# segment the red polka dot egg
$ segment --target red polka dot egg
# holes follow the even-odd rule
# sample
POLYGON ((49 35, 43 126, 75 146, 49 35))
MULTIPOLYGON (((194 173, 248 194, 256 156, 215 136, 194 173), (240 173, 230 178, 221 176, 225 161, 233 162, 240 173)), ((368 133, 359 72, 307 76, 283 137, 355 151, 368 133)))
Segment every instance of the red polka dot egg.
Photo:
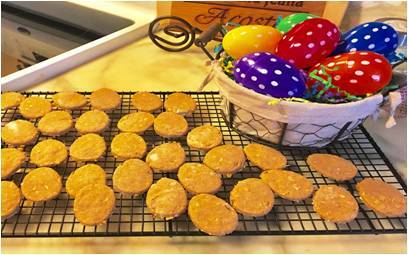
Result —
MULTIPOLYGON (((341 54, 326 59, 309 70, 309 74, 314 71, 318 77, 321 77, 327 81, 327 77, 322 70, 322 66, 326 67, 325 72, 332 77, 332 84, 349 93, 356 96, 363 96, 367 94, 372 94, 377 92, 387 85, 390 81, 392 76, 392 68, 386 58, 379 54, 368 51, 356 51, 354 52, 341 54)), ((310 77, 306 85, 310 86, 316 82, 316 80, 310 77)))
POLYGON ((279 42, 276 51, 277 55, 293 64, 297 67, 302 69, 310 67, 324 59, 336 48, 340 38, 340 32, 336 25, 326 19, 320 18, 311 18, 313 19, 308 19, 292 28, 279 42))
POLYGON ((277 98, 302 97, 306 88, 304 75, 293 65, 273 54, 266 52, 257 52, 255 53, 246 55, 235 63, 234 70, 234 77, 236 82, 245 87, 256 92, 267 96, 271 96, 277 98))

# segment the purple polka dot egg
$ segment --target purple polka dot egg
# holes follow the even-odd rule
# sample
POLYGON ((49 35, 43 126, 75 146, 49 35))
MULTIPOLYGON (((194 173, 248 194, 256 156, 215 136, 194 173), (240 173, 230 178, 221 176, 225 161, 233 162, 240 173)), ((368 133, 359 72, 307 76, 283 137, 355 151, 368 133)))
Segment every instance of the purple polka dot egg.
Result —
POLYGON ((234 78, 237 83, 249 89, 261 94, 277 98, 302 97, 306 89, 305 82, 305 78, 301 71, 292 64, 281 58, 271 53, 263 52, 256 52, 245 56, 235 62, 234 71, 234 78))

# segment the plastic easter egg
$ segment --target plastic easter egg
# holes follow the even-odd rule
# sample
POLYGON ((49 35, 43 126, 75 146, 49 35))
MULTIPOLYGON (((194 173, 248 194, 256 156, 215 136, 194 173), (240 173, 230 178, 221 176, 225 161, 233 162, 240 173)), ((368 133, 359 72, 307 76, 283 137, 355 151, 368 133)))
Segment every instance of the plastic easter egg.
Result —
POLYGON ((293 65, 271 53, 257 52, 258 53, 248 54, 236 62, 234 68, 234 77, 236 82, 245 87, 261 94, 278 98, 297 97, 302 97, 306 88, 305 83, 305 79, 301 72, 293 65))
POLYGON ((395 51, 398 45, 398 36, 396 31, 389 25, 384 23, 378 22, 369 22, 357 26, 347 32, 343 35, 343 39, 334 52, 335 54, 339 54, 347 52, 358 51, 372 51, 386 56, 387 55, 395 51))
POLYGON ((285 18, 282 19, 276 27, 282 34, 286 33, 290 30, 296 25, 308 19, 315 18, 317 18, 317 16, 307 13, 296 13, 285 17, 285 18))
POLYGON ((231 56, 236 59, 243 57, 244 55, 256 52, 265 52, 274 53, 276 49, 278 43, 281 38, 281 34, 278 30, 274 28, 269 26, 257 25, 248 25, 235 28, 228 32, 223 38, 222 45, 225 51, 231 56))
POLYGON ((340 32, 334 23, 322 18, 315 18, 311 19, 308 19, 292 28, 287 34, 285 34, 278 44, 276 52, 277 55, 293 64, 300 69, 307 68, 319 62, 328 56, 335 49, 340 38, 340 32))
MULTIPOLYGON (((356 96, 363 96, 367 94, 372 94, 377 92, 387 85, 390 81, 392 76, 392 69, 387 59, 383 55, 368 51, 357 51, 334 56, 326 59, 322 62, 310 69, 309 73, 319 69, 316 75, 327 80, 327 76, 321 71, 322 65, 327 68, 326 73, 332 77, 332 84, 349 93, 356 96)), ((310 86, 317 81, 310 77, 306 85, 310 86)))

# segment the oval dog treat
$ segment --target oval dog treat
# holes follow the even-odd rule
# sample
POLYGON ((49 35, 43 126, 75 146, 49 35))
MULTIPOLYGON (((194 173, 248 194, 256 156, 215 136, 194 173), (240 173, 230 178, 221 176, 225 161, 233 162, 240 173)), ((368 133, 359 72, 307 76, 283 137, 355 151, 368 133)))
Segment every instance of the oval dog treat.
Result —
POLYGON ((21 189, 22 193, 26 199, 36 202, 41 201, 47 201, 52 199, 56 197, 60 194, 62 186, 61 176, 53 169, 48 167, 41 167, 32 170, 25 176, 21 184, 21 189))
POLYGON ((207 124, 207 125, 200 126, 193 129, 188 133, 187 138, 187 143, 191 149, 201 150, 203 151, 207 151, 221 144, 222 140, 222 135, 219 129, 213 126, 207 124))
POLYGON ((218 236, 222 236, 233 232, 237 228, 238 224, 238 216, 234 209, 225 201, 219 198, 214 195, 208 194, 200 194, 195 196, 190 200, 188 208, 188 214, 191 220, 196 227, 200 230, 210 235, 218 236))
POLYGON ((65 111, 51 111, 41 118, 39 122, 38 123, 38 129, 43 135, 52 136, 57 136, 62 135, 66 133, 72 128, 73 124, 73 120, 71 114, 65 111))
POLYGON ((345 188, 334 185, 324 185, 319 188, 315 193, 313 197, 313 207, 316 212, 324 219, 331 222, 336 223, 346 223, 352 221, 358 214, 359 207, 355 199, 345 188))
POLYGON ((154 123, 154 129, 157 134, 163 137, 168 138, 178 137, 182 136, 186 134, 188 130, 188 124, 184 117, 178 114, 171 112, 162 112, 155 118, 154 123))
POLYGON ((112 212, 115 206, 115 196, 113 190, 109 187, 103 184, 91 184, 82 188, 77 194, 75 198, 73 208, 75 217, 81 224, 91 226, 100 224, 104 223, 108 219, 112 212))
POLYGON ((16 92, 6 92, 2 94, 1 95, 1 109, 4 110, 10 109, 13 108, 18 107, 20 104, 25 98, 26 97, 21 94, 16 92))
POLYGON ((90 103, 93 109, 97 109, 99 110, 106 111, 115 109, 119 107, 121 103, 121 98, 119 94, 115 91, 107 88, 102 88, 93 92, 90 96, 90 103))
POLYGON ((342 181, 349 180, 353 179, 357 173, 357 169, 354 164, 350 161, 335 155, 329 154, 323 154, 315 153, 317 154, 312 154, 307 157, 307 163, 311 169, 318 172, 324 176, 331 179, 338 181, 342 181))
POLYGON ((100 136, 96 134, 87 134, 79 137, 71 144, 69 153, 72 158, 76 161, 95 161, 99 158, 104 154, 106 149, 106 145, 104 139, 100 136))
POLYGON ((15 148, 2 148, 1 151, 1 177, 2 179, 6 179, 12 175, 19 169, 20 169, 22 165, 25 161, 26 157, 24 152, 15 148))
POLYGON ((149 92, 138 92, 133 95, 131 100, 134 107, 139 111, 148 112, 152 112, 161 108, 162 106, 162 101, 159 96, 149 92))
POLYGON ((141 158, 145 155, 147 147, 146 143, 142 137, 136 134, 132 133, 119 133, 112 139, 111 146, 111 151, 114 156, 119 159, 141 158))
POLYGON ((173 112, 184 116, 188 116, 192 114, 196 108, 196 103, 194 99, 191 96, 184 93, 177 92, 169 95, 166 99, 164 103, 164 106, 167 112, 173 112))
POLYGON ((406 199, 404 195, 396 188, 390 184, 383 182, 382 180, 370 178, 367 178, 356 184, 356 188, 361 198, 366 205, 377 213, 384 215, 388 217, 394 217, 401 216, 406 213, 406 199))
POLYGON ((17 146, 18 145, 25 145, 33 142, 37 138, 38 132, 37 128, 34 125, 34 124, 28 121, 24 120, 17 120, 7 123, 2 129, 1 135, 3 141, 8 144, 17 146))
POLYGON ((39 97, 29 97, 25 99, 20 103, 19 108, 20 113, 24 118, 29 119, 35 119, 43 116, 47 113, 51 111, 51 103, 46 99, 39 97))
POLYGON ((113 182, 113 186, 114 190, 125 194, 138 195, 143 193, 148 190, 151 185, 153 181, 153 173, 150 167, 143 161, 139 159, 130 159, 125 161, 120 165, 116 168, 112 178, 113 182))
POLYGON ((9 181, 2 181, 1 184, 1 216, 2 220, 5 219, 12 217, 18 210, 20 206, 21 198, 21 194, 20 190, 17 185, 13 182, 9 181))
POLYGON ((264 182, 268 184, 270 188, 282 198, 294 201, 298 201, 303 200, 307 198, 312 194, 313 190, 313 185, 307 178, 300 174, 291 171, 281 170, 268 170, 261 173, 260 177, 264 182))
POLYGON ((217 192, 221 187, 222 183, 220 175, 214 171, 203 164, 199 163, 185 163, 179 168, 177 176, 180 182, 187 191, 193 194, 208 193, 212 194, 217 192))
POLYGON ((137 112, 135 113, 131 113, 124 116, 120 119, 117 125, 118 129, 123 132, 129 132, 139 134, 141 134, 152 126, 154 121, 154 117, 152 114, 145 112, 137 112))
POLYGON ((109 126, 110 120, 108 115, 104 112, 100 110, 92 110, 84 113, 78 118, 75 125, 75 129, 81 134, 96 133, 101 133, 109 126))
POLYGON ((65 187, 67 192, 69 196, 75 198, 76 194, 84 187, 91 184, 106 184, 106 175, 104 170, 99 165, 93 164, 88 164, 78 168, 70 174, 67 179, 65 187))
POLYGON ((154 217, 163 218, 167 220, 174 218, 182 214, 186 210, 187 204, 187 195, 182 185, 175 180, 167 178, 161 178, 149 188, 146 198, 146 203, 147 207, 154 217))
POLYGON ((224 145, 218 146, 212 149, 206 154, 204 158, 203 163, 218 173, 223 174, 229 176, 233 174, 242 169, 245 163, 245 156, 243 151, 240 147, 233 145, 227 144, 229 145, 224 145))
POLYGON ((174 172, 184 163, 185 159, 185 152, 179 143, 174 142, 170 143, 166 143, 159 145, 155 147, 147 154, 146 159, 146 163, 152 168, 154 172, 174 172))
POLYGON ((62 109, 71 110, 77 109, 81 108, 87 104, 87 99, 82 95, 78 93, 74 92, 67 91, 65 92, 60 92, 54 95, 53 97, 53 101, 56 106, 62 109))
POLYGON ((53 139, 48 139, 40 142, 35 145, 32 149, 30 155, 30 162, 40 167, 44 166, 55 166, 61 163, 67 159, 68 153, 65 144, 57 140, 53 139))
POLYGON ((260 144, 249 144, 244 147, 244 151, 246 155, 250 162, 263 170, 276 169, 281 169, 287 165, 287 160, 285 156, 280 152, 270 147, 260 144))
POLYGON ((259 217, 268 214, 272 208, 274 203, 274 195, 272 191, 269 186, 260 179, 256 178, 249 178, 240 181, 236 184, 230 193, 230 201, 233 208, 238 212, 246 216, 259 217))

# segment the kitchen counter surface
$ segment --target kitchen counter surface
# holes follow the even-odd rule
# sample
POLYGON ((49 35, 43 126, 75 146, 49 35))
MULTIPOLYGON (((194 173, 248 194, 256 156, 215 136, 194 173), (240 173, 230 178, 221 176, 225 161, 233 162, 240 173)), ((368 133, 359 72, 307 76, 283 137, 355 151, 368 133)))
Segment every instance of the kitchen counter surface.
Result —
MULTIPOLYGON (((228 237, 217 238, 211 237, 176 237, 172 238, 160 237, 76 238, 56 238, 2 239, 2 252, 9 253, 132 253, 138 252, 149 253, 195 253, 199 252, 204 253, 307 253, 312 252, 319 253, 323 252, 338 253, 406 253, 407 235, 394 235, 292 236, 228 237)), ((66 90, 89 91, 103 87, 107 87, 120 91, 126 90, 173 91, 193 91, 197 89, 210 69, 206 65, 207 59, 200 49, 194 47, 182 53, 171 53, 163 51, 155 46, 146 38, 124 47, 45 82, 31 87, 32 91, 61 91, 66 90)), ((392 161, 402 172, 406 173, 406 118, 405 124, 401 124, 390 132, 382 128, 383 123, 367 123, 369 129, 373 134, 377 141, 392 161), (405 138, 405 143, 401 143, 399 139, 401 135, 405 138)), ((367 3, 362 8, 361 3, 352 2, 341 27, 348 28, 353 24, 374 20, 381 17, 388 16, 405 17, 406 9, 404 4, 390 3, 367 3)), ((211 83, 205 90, 217 90, 215 84, 211 83)))

